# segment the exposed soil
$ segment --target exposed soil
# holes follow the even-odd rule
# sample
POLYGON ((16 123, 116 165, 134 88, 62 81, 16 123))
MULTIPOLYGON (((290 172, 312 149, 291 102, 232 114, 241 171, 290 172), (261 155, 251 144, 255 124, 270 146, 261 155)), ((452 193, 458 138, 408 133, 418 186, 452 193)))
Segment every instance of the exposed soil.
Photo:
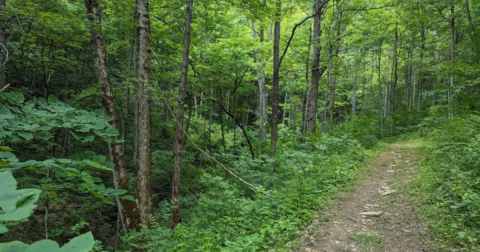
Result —
POLYGON ((429 247, 426 241, 431 237, 431 233, 421 225, 419 219, 415 213, 418 208, 416 204, 408 201, 405 193, 414 176, 413 172, 420 157, 418 146, 414 143, 398 143, 390 145, 372 164, 373 168, 365 175, 364 179, 353 186, 353 190, 342 193, 329 209, 323 212, 307 229, 305 235, 301 237, 302 248, 297 251, 308 252, 314 251, 331 252, 370 251, 403 252, 436 251, 429 247))

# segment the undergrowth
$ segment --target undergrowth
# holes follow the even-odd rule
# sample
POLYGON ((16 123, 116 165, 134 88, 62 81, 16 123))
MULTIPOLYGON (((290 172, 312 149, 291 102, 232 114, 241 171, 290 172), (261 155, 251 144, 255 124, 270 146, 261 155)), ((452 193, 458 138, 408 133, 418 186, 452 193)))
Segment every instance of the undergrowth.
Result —
POLYGON ((428 227, 435 233, 436 238, 434 244, 444 251, 480 251, 480 232, 478 228, 480 224, 480 115, 470 115, 462 117, 458 117, 452 121, 436 127, 429 133, 428 138, 430 143, 425 152, 425 157, 421 165, 420 175, 416 182, 416 187, 419 193, 416 197, 422 207, 421 214, 428 227))
POLYGON ((145 229, 126 238, 132 247, 143 248, 149 251, 230 251, 247 251, 288 250, 285 244, 299 236, 303 230, 338 191, 346 188, 357 176, 367 160, 374 155, 375 150, 366 150, 356 141, 347 137, 322 136, 315 144, 296 144, 288 139, 283 139, 275 159, 265 155, 253 160, 246 157, 236 157, 222 154, 218 158, 246 180, 261 187, 261 192, 253 192, 214 166, 202 167, 199 182, 200 194, 192 194, 183 198, 183 221, 173 233, 168 222, 170 218, 170 203, 161 203, 159 214, 151 229, 145 229))

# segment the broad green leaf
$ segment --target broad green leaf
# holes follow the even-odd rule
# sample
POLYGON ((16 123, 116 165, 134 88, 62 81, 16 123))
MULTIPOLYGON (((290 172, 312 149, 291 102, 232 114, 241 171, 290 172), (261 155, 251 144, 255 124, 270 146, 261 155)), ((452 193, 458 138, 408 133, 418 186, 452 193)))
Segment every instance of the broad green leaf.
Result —
POLYGON ((2 160, 0 160, 0 167, 7 167, 11 165, 9 163, 2 160))
POLYGON ((0 216, 0 220, 5 222, 10 221, 20 221, 28 218, 36 207, 35 203, 38 199, 41 191, 36 189, 26 189, 16 190, 17 186, 17 182, 10 171, 0 172, 0 192, 2 192, 0 195, 0 207, 3 212, 0 216))
POLYGON ((50 240, 40 240, 30 245, 25 251, 26 252, 58 252, 60 248, 57 242, 50 240))
POLYGON ((0 151, 9 152, 13 151, 10 147, 4 146, 0 146, 0 151))
POLYGON ((33 134, 28 132, 17 132, 17 136, 18 135, 24 139, 28 141, 32 139, 33 138, 33 134))
POLYGON ((91 232, 89 232, 82 235, 78 236, 74 238, 62 247, 59 252, 88 252, 92 250, 94 246, 94 238, 91 232))
POLYGON ((13 242, 4 243, 0 243, 0 252, 25 252, 25 251, 28 247, 28 245, 24 243, 17 241, 11 241, 13 242))
POLYGON ((111 171, 113 170, 109 168, 98 163, 91 161, 87 161, 87 164, 94 168, 95 168, 106 171, 111 171))
POLYGON ((120 196, 120 198, 131 201, 135 201, 135 198, 131 195, 126 195, 124 196, 120 196))
POLYGON ((3 234, 8 232, 8 230, 4 224, 0 224, 0 234, 3 234))

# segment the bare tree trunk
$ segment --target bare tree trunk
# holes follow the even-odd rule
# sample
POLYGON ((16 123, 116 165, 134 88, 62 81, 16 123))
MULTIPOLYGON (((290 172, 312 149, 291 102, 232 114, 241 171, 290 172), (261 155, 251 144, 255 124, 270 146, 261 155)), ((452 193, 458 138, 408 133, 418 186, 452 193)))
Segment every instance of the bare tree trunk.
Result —
MULTIPOLYGON (((107 54, 101 29, 101 11, 99 7, 98 0, 85 0, 88 17, 92 25, 91 32, 91 40, 95 62, 97 79, 99 84, 102 101, 102 106, 104 111, 112 120, 110 123, 114 129, 119 130, 119 121, 115 107, 111 82, 108 69, 107 54)), ((128 173, 126 168, 125 159, 125 154, 123 144, 115 141, 121 140, 121 136, 116 136, 114 140, 109 145, 110 157, 114 165, 114 180, 115 188, 126 190, 127 194, 131 194, 129 187, 128 173)), ((139 229, 140 219, 139 213, 135 202, 117 198, 118 207, 123 227, 126 233, 132 229, 139 229)))
POLYGON ((172 228, 175 228, 177 224, 181 222, 182 220, 180 209, 180 184, 181 162, 181 153, 182 149, 184 109, 185 91, 187 83, 189 58, 190 49, 191 27, 193 0, 189 0, 186 4, 186 14, 182 60, 182 71, 179 85, 178 98, 177 119, 174 146, 174 168, 172 182, 172 199, 173 203, 172 208, 172 228))
MULTIPOLYGON (((258 96, 259 102, 258 106, 259 120, 259 137, 261 141, 265 141, 266 139, 267 107, 267 92, 265 80, 265 67, 266 63, 265 60, 259 58, 257 51, 255 54, 255 61, 257 64, 261 63, 257 68, 257 72, 258 96)), ((261 26, 259 35, 260 39, 260 43, 264 42, 265 37, 264 34, 264 28, 261 26)), ((256 41, 255 23, 252 23, 253 33, 254 40, 256 41)))
POLYGON ((395 112, 395 91, 398 80, 398 39, 399 41, 398 34, 398 27, 396 22, 395 27, 395 33, 394 52, 394 80, 393 84, 391 88, 391 101, 392 121, 392 134, 395 130, 395 119, 393 115, 395 112))
MULTIPOLYGON (((425 29, 423 25, 422 24, 421 36, 420 55, 419 69, 418 78, 418 84, 417 88, 418 92, 418 98, 417 103, 419 111, 420 110, 422 105, 422 101, 421 96, 422 98, 423 80, 423 62, 425 46, 425 29)), ((413 100, 413 105, 415 105, 414 102, 413 100)), ((415 91, 413 94, 415 95, 415 91)))
POLYGON ((356 101, 357 93, 356 95, 357 87, 357 74, 355 66, 354 67, 354 77, 353 82, 352 99, 352 116, 354 120, 356 117, 357 104, 356 101))
POLYGON ((480 55, 480 46, 478 41, 478 37, 476 35, 476 27, 473 23, 468 0, 465 0, 465 11, 466 11, 469 24, 471 31, 470 36, 474 45, 476 52, 478 58, 480 55))
MULTIPOLYGON (((452 65, 454 64, 455 60, 456 47, 455 34, 455 1, 451 0, 451 4, 450 9, 451 7, 450 32, 451 45, 450 54, 450 61, 452 65)), ((454 95, 454 77, 452 74, 450 77, 449 102, 449 115, 450 119, 453 119, 454 115, 453 103, 454 95)))
POLYGON ((272 155, 276 154, 277 143, 278 133, 278 119, 279 95, 279 82, 280 60, 280 36, 281 8, 282 4, 281 0, 276 0, 276 11, 274 27, 274 43, 273 78, 273 83, 272 106, 271 131, 271 141, 270 145, 271 147, 272 155))
POLYGON ((310 62, 309 58, 310 56, 312 41, 312 30, 310 27, 309 32, 309 36, 307 54, 305 66, 305 81, 306 87, 305 92, 303 96, 302 111, 301 132, 303 134, 305 134, 306 130, 307 110, 308 103, 309 87, 310 77, 309 79, 310 62))
POLYGON ((6 0, 0 0, 0 90, 4 88, 7 85, 6 80, 6 60, 7 53, 6 34, 6 30, 4 12, 6 4, 6 0))
POLYGON ((137 23, 137 45, 138 61, 137 65, 138 79, 137 95, 138 103, 138 140, 136 167, 137 171, 137 192, 139 213, 142 224, 149 226, 149 217, 153 212, 151 189, 151 145, 150 141, 151 135, 151 127, 150 123, 151 115, 151 111, 149 97, 149 87, 148 83, 149 79, 150 57, 150 34, 149 7, 148 0, 136 0, 136 12, 135 12, 137 23))
POLYGON ((382 48, 382 44, 379 45, 378 58, 378 117, 380 124, 379 126, 380 130, 380 134, 382 138, 383 136, 383 125, 382 106, 382 94, 381 75, 381 68, 382 48))
POLYGON ((320 41, 321 35, 321 25, 322 11, 319 9, 323 6, 320 1, 321 0, 316 0, 314 4, 314 18, 313 41, 313 53, 311 75, 311 85, 310 90, 308 96, 308 116, 307 118, 309 131, 313 134, 316 134, 317 109, 319 81, 324 72, 326 68, 324 67, 320 68, 320 59, 321 45, 320 41))

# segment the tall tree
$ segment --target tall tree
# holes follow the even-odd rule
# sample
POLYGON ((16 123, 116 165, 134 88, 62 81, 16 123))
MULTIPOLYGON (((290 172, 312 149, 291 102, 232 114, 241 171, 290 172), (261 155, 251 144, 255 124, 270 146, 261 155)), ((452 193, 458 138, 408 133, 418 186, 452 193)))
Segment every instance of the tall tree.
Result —
MULTIPOLYGON (((119 130, 119 122, 115 106, 114 99, 108 66, 107 55, 104 42, 101 25, 101 10, 99 6, 98 0, 85 0, 85 5, 87 10, 88 18, 91 24, 90 35, 91 33, 91 41, 95 63, 96 75, 100 90, 103 112, 112 119, 110 123, 114 129, 119 130)), ((115 141, 109 142, 109 149, 110 157, 114 165, 114 173, 113 171, 115 189, 125 189, 129 195, 131 192, 129 186, 128 174, 125 162, 125 153, 123 144, 118 141, 122 140, 120 135, 115 137, 115 141)), ((117 202, 123 227, 126 233, 132 229, 139 229, 140 217, 137 209, 136 202, 122 199, 117 196, 117 202)))
POLYGON ((182 220, 180 208, 180 185, 181 163, 181 153, 183 146, 183 128, 184 110, 185 108, 184 103, 186 92, 186 87, 188 78, 188 71, 190 48, 191 30, 191 26, 193 6, 193 0, 188 0, 186 3, 186 13, 183 49, 181 71, 181 76, 179 84, 178 99, 178 104, 176 120, 176 126, 174 146, 174 168, 172 180, 172 198, 173 202, 172 211, 172 227, 175 228, 178 223, 182 220))
POLYGON ((278 127, 279 89, 279 84, 280 78, 279 74, 280 68, 280 45, 281 11, 282 4, 281 0, 276 0, 276 9, 274 27, 274 47, 273 70, 273 75, 272 84, 273 88, 272 99, 272 105, 271 128, 271 143, 270 143, 272 154, 275 155, 277 146, 278 131, 278 127))
POLYGON ((310 133, 316 134, 317 109, 319 81, 325 70, 325 67, 320 68, 320 64, 321 42, 320 44, 321 34, 322 8, 328 0, 315 0, 314 7, 314 19, 313 42, 313 56, 311 74, 311 83, 309 95, 308 100, 308 125, 310 133))
POLYGON ((150 141, 151 135, 151 129, 150 120, 151 116, 149 96, 149 87, 148 82, 149 78, 150 58, 150 29, 149 4, 149 0, 137 0, 136 3, 137 37, 137 66, 138 82, 137 86, 138 112, 138 119, 137 158, 136 162, 137 176, 137 192, 139 213, 142 224, 149 226, 149 215, 153 213, 153 208, 151 190, 151 145, 150 141))
MULTIPOLYGON (((265 67, 266 63, 265 60, 261 59, 259 55, 258 50, 255 54, 255 61, 258 65, 256 70, 257 72, 258 96, 259 132, 259 137, 261 141, 266 141, 266 134, 267 112, 267 92, 265 78, 265 67)), ((262 27, 261 25, 259 33, 259 40, 260 44, 264 42, 265 38, 263 25, 262 27)), ((255 42, 257 39, 257 34, 255 28, 255 23, 252 23, 253 35, 255 42)))

